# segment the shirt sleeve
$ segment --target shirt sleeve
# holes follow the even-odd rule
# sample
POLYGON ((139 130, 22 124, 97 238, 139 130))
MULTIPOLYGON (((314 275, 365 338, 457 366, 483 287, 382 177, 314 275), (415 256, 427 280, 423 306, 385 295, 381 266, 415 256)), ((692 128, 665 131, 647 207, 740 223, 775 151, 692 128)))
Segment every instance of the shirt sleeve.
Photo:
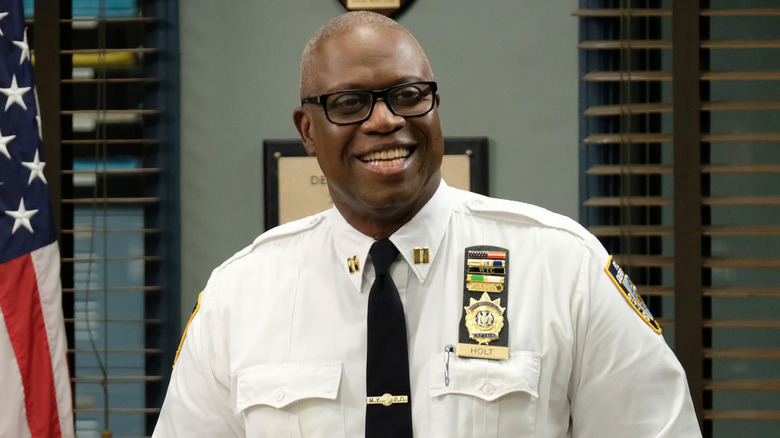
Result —
POLYGON ((599 244, 591 244, 583 258, 578 285, 582 303, 573 318, 577 329, 575 359, 570 391, 571 403, 572 437, 620 436, 641 437, 694 437, 701 436, 684 371, 676 357, 664 340, 630 303, 626 296, 605 269, 611 259, 599 244))
POLYGON ((198 437, 239 437, 244 436, 243 428, 237 419, 232 407, 226 348, 223 332, 217 318, 218 310, 215 294, 207 288, 201 296, 198 308, 188 324, 174 368, 160 415, 153 434, 153 438, 198 437))

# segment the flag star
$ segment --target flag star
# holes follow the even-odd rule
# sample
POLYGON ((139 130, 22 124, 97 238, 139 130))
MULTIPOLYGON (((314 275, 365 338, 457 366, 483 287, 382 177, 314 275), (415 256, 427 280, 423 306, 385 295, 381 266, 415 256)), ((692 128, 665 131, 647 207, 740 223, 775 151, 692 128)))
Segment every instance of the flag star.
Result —
MULTIPOLYGON (((0 20, 1 20, 6 17, 6 16, 10 14, 7 12, 4 12, 0 13, 0 20)), ((4 36, 2 29, 0 29, 0 36, 4 36)))
POLYGON ((31 232, 29 233, 34 233, 30 220, 31 217, 38 213, 39 210, 26 210, 23 198, 20 201, 19 209, 16 211, 5 211, 6 214, 14 218, 15 220, 13 228, 11 234, 15 234, 19 227, 23 226, 31 232))
POLYGON ((4 155, 9 159, 11 159, 11 156, 7 148, 8 143, 16 138, 16 136, 15 135, 7 136, 3 136, 1 132, 0 133, 0 152, 4 155))
POLYGON ((13 103, 17 103, 25 110, 27 110, 27 107, 23 100, 23 95, 31 89, 31 87, 19 87, 17 83, 16 77, 17 76, 13 75, 11 84, 10 88, 0 88, 0 93, 5 94, 8 98, 5 107, 5 111, 7 111, 13 103))
POLYGON ((45 162, 40 161, 39 156, 39 152, 37 149, 33 162, 22 162, 21 164, 31 170, 30 176, 28 182, 29 186, 35 178, 40 178, 47 185, 47 181, 44 175, 43 170, 46 164, 45 162))
POLYGON ((20 48, 22 52, 20 59, 20 66, 24 61, 25 59, 30 60, 30 51, 27 36, 27 29, 25 28, 23 41, 13 41, 13 44, 20 48))
POLYGON ((36 115, 35 118, 37 124, 37 128, 39 137, 39 140, 42 140, 42 132, 41 119, 40 115, 36 115))

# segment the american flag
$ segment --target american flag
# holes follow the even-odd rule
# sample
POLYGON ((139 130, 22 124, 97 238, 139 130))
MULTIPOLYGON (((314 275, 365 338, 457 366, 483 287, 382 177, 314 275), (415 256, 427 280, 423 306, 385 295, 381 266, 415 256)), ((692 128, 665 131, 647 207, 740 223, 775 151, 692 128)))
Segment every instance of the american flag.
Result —
POLYGON ((0 0, 0 386, 2 393, 0 404, 0 437, 41 438, 74 437, 70 382, 66 357, 66 342, 61 301, 60 263, 49 197, 48 182, 43 172, 45 164, 41 146, 41 135, 37 98, 34 88, 30 51, 21 0, 0 0))

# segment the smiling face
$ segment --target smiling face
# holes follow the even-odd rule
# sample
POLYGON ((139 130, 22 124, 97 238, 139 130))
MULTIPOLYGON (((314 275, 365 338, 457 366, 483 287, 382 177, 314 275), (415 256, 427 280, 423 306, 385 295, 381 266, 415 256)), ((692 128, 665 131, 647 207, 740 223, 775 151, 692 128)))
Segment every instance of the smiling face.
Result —
MULTIPOLYGON (((306 104, 294 110, 294 120, 308 154, 316 157, 327 180, 330 194, 334 204, 351 225, 363 233, 378 239, 387 237, 413 217, 433 195, 439 185, 443 146, 437 103, 432 111, 422 116, 406 118, 392 114, 383 101, 376 102, 370 117, 363 122, 350 125, 334 125, 327 120, 322 105, 306 104)), ((410 82, 433 81, 433 73, 418 44, 406 33, 393 29, 359 26, 334 35, 321 42, 314 55, 309 97, 351 89, 376 90, 410 82)))

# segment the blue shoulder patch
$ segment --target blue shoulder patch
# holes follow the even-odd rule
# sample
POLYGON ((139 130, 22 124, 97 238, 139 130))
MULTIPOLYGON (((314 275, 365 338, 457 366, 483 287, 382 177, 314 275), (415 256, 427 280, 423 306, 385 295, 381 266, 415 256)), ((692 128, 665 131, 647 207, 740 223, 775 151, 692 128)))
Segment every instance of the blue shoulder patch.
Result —
POLYGON ((604 270, 624 297, 636 312, 656 333, 661 334, 662 329, 649 310, 638 293, 636 287, 627 275, 618 264, 614 261, 611 255, 604 270))

